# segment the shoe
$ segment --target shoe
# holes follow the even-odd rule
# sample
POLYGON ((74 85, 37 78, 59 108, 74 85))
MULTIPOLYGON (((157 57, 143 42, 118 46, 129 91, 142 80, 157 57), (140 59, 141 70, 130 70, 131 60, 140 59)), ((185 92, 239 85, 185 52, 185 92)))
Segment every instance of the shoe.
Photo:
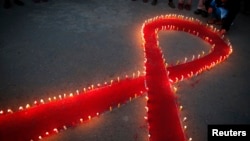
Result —
POLYGON ((175 8, 175 6, 173 2, 170 2, 168 3, 169 7, 174 8, 175 8))
POLYGON ((194 11, 194 15, 195 14, 197 15, 202 14, 203 10, 199 9, 198 9, 194 11))
POLYGON ((200 15, 205 18, 208 17, 208 12, 205 11, 200 9, 198 9, 194 11, 194 14, 199 15, 200 15))
POLYGON ((183 10, 184 4, 182 3, 178 3, 178 8, 179 10, 183 10))
POLYGON ((23 6, 24 4, 22 1, 18 0, 14 0, 14 3, 19 6, 23 6))
POLYGON ((207 13, 209 12, 203 11, 202 10, 201 16, 205 18, 208 17, 209 14, 207 13))
POLYGON ((151 4, 154 5, 158 4, 157 3, 157 0, 153 0, 151 4))
POLYGON ((189 4, 185 4, 184 7, 186 10, 190 11, 191 9, 191 5, 189 4))
POLYGON ((12 7, 12 4, 10 0, 5 0, 4 3, 3 7, 6 9, 8 9, 12 7))
POLYGON ((144 3, 147 3, 149 1, 147 0, 143 0, 144 3))

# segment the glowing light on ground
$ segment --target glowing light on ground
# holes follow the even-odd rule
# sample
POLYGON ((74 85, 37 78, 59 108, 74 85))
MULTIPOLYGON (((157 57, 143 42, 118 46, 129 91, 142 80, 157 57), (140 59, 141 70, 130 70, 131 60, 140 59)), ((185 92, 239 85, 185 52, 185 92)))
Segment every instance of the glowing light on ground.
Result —
POLYGON ((177 106, 174 93, 178 90, 172 86, 172 84, 185 79, 190 78, 199 74, 206 70, 210 69, 226 59, 232 52, 232 48, 229 42, 224 39, 224 37, 219 35, 217 29, 208 25, 204 25, 199 21, 192 18, 188 18, 180 15, 171 15, 158 16, 148 20, 142 25, 142 36, 145 55, 145 69, 143 73, 139 71, 135 73, 130 77, 127 74, 125 78, 119 77, 103 84, 92 85, 87 88, 83 88, 82 90, 78 90, 74 93, 59 95, 45 99, 41 99, 17 108, 17 110, 8 109, 6 110, 0 110, 0 140, 10 140, 21 141, 39 140, 58 133, 71 127, 88 121, 97 116, 99 116, 106 111, 111 111, 115 108, 119 108, 123 104, 147 92, 146 101, 147 99, 147 105, 145 109, 148 115, 144 117, 148 122, 149 133, 148 137, 150 141, 183 141, 192 140, 192 138, 187 138, 184 132, 188 126, 182 125, 188 118, 179 119, 179 111, 183 109, 183 106, 177 106), (172 66, 168 67, 162 54, 158 41, 158 32, 162 30, 171 30, 187 32, 202 39, 212 45, 210 53, 204 56, 205 52, 192 57, 191 59, 185 58, 183 62, 177 61, 176 66, 172 66))

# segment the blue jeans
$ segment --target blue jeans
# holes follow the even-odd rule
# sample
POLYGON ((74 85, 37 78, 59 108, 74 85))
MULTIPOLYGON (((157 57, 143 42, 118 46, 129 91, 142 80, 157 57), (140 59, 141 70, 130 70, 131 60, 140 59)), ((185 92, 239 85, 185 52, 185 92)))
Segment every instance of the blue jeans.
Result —
POLYGON ((221 7, 217 7, 215 1, 216 0, 212 0, 212 3, 211 1, 210 5, 212 8, 213 9, 212 16, 213 17, 217 19, 221 19, 225 18, 228 12, 225 8, 221 7))

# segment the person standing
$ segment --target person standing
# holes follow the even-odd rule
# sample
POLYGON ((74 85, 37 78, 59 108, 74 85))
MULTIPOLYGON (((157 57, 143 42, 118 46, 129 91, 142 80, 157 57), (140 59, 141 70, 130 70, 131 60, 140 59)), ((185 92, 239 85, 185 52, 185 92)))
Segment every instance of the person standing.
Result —
POLYGON ((203 17, 208 17, 208 14, 207 9, 205 5, 205 4, 207 0, 199 0, 198 3, 197 8, 194 12, 194 14, 199 15, 201 15, 203 17))
POLYGON ((207 2, 209 8, 208 9, 208 13, 211 14, 212 14, 212 19, 207 22, 210 24, 217 24, 221 25, 220 34, 224 34, 229 30, 233 23, 236 17, 240 10, 241 4, 241 0, 209 0, 208 4, 207 2))

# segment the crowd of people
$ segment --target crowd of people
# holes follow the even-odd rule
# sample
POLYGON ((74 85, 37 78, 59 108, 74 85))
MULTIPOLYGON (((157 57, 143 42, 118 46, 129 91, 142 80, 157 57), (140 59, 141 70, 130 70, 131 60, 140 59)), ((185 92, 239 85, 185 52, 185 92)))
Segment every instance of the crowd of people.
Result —
MULTIPOLYGON (((229 30, 240 10, 242 5, 244 5, 243 6, 244 13, 249 14, 250 14, 249 9, 250 9, 249 4, 250 4, 249 0, 205 0, 199 0, 197 6, 197 8, 194 12, 194 14, 200 15, 203 17, 210 17, 212 18, 207 21, 208 24, 212 24, 221 25, 221 29, 219 33, 224 34, 229 30)), ((179 10, 183 10, 184 9, 190 11, 192 8, 192 0, 178 0, 178 4, 177 6, 179 10)), ((12 7, 13 4, 20 6, 23 6, 24 4, 25 3, 20 0, 4 0, 4 5, 3 3, 4 8, 8 9, 12 7)), ((173 0, 168 0, 168 6, 171 8, 176 8, 176 7, 173 0)), ((46 2, 49 0, 32 0, 35 3, 46 2)), ((159 0, 152 0, 151 5, 156 5, 158 1, 159 0)), ((144 3, 148 2, 148 0, 142 0, 144 3)), ((135 1, 137 0, 133 0, 131 1, 135 1)))
POLYGON ((207 17, 209 14, 211 18, 207 21, 208 24, 212 24, 221 25, 220 33, 223 34, 224 34, 229 30, 235 19, 240 10, 241 6, 241 0, 203 0, 199 0, 198 6, 196 12, 195 10, 195 14, 202 14, 202 16, 207 17))
MULTIPOLYGON (((232 25, 242 6, 242 1, 244 2, 243 7, 244 12, 249 15, 249 0, 199 0, 197 6, 196 11, 195 9, 194 14, 199 15, 206 18, 208 17, 211 18, 207 20, 208 25, 209 24, 214 24, 219 25, 221 26, 220 33, 220 34, 224 34, 228 31, 229 31, 232 25)), ((183 10, 184 9, 190 11, 192 8, 192 0, 178 0, 178 4, 177 6, 179 10, 183 10)), ((175 8, 175 4, 174 4, 173 0, 168 0, 168 4, 170 8, 175 8)), ((151 4, 153 5, 157 5, 157 0, 152 0, 151 4)), ((143 0, 143 2, 148 2, 148 0, 143 0)), ((134 1, 136 0, 131 0, 134 1)))

